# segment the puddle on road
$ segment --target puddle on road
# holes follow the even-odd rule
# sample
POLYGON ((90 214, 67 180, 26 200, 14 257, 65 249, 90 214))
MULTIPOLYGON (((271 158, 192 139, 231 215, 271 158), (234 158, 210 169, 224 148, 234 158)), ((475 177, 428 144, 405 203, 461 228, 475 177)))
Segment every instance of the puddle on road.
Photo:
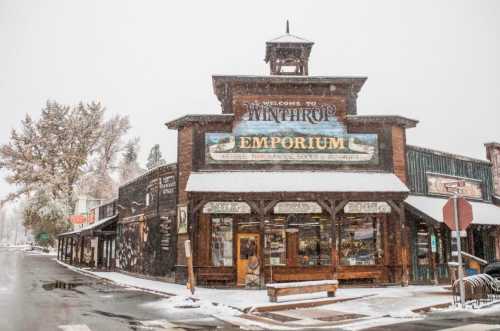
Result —
POLYGON ((80 293, 80 294, 84 294, 85 293, 77 290, 76 289, 77 287, 82 286, 86 286, 90 285, 90 283, 78 282, 72 282, 57 281, 41 285, 43 289, 47 291, 51 291, 55 289, 68 290, 74 291, 80 293))

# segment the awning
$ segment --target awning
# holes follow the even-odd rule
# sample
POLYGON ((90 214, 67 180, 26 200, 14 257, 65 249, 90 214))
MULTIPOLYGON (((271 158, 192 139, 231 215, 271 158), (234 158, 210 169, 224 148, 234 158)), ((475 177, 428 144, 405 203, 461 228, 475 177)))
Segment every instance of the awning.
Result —
MULTIPOLYGON (((444 222, 442 209, 447 201, 447 198, 442 198, 422 196, 410 195, 405 201, 407 204, 416 209, 423 214, 438 222, 444 222)), ((470 201, 473 209, 473 224, 492 225, 500 225, 500 208, 490 203, 470 201)))
POLYGON ((85 234, 90 234, 92 230, 93 231, 101 229, 106 226, 118 220, 118 214, 113 215, 113 216, 99 220, 96 222, 86 227, 76 230, 59 234, 58 237, 70 236, 74 235, 85 234))
POLYGON ((369 172, 309 171, 225 171, 223 172, 193 172, 189 177, 186 190, 190 192, 224 192, 233 193, 254 192, 385 192, 408 193, 409 191, 405 184, 393 173, 369 172))

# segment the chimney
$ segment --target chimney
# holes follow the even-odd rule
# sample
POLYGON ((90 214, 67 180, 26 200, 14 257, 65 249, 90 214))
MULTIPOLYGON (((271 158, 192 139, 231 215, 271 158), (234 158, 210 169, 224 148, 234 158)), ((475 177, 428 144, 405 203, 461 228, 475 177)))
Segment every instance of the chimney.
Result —
POLYGON ((493 201, 496 205, 500 206, 500 143, 491 142, 485 144, 486 150, 486 155, 487 159, 491 162, 491 166, 493 182, 493 201))

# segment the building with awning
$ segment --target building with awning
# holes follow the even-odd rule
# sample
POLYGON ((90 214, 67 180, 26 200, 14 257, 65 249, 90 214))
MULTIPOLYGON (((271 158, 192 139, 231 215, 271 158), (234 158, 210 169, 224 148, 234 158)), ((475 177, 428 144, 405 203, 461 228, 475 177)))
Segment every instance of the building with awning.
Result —
POLYGON ((495 204, 494 168, 490 161, 477 159, 430 149, 407 145, 408 183, 411 193, 405 200, 406 216, 411 255, 411 276, 413 282, 433 282, 446 281, 450 278, 448 263, 455 261, 451 251, 456 250, 450 229, 443 222, 443 207, 452 194, 446 189, 450 183, 461 181, 463 185, 460 193, 472 204, 473 220, 462 239, 462 250, 481 259, 492 262, 500 258, 500 207, 495 204))
POLYGON ((409 242, 404 238, 405 210, 404 201, 409 193, 406 165, 406 130, 416 127, 417 121, 398 115, 358 115, 357 97, 367 77, 345 76, 310 76, 308 62, 314 42, 287 33, 267 42, 265 60, 269 65, 270 75, 214 75, 212 79, 214 92, 221 104, 220 114, 186 115, 168 122, 165 126, 178 132, 177 257, 175 269, 176 282, 185 282, 187 273, 184 242, 189 239, 192 243, 194 267, 198 283, 248 287, 261 287, 270 282, 330 279, 339 279, 341 283, 409 283, 409 242))
MULTIPOLYGON (((448 199, 449 198, 413 195, 409 195, 405 201, 409 208, 410 208, 424 217, 426 217, 436 222, 443 223, 443 208, 448 199)), ((500 207, 490 203, 474 201, 468 201, 471 203, 473 212, 473 218, 472 225, 487 225, 500 226, 500 207)))
POLYGON ((107 270, 114 268, 116 255, 116 230, 118 218, 118 214, 116 208, 116 199, 96 207, 95 212, 97 219, 92 223, 72 231, 62 233, 58 235, 58 259, 74 265, 89 267, 107 270))

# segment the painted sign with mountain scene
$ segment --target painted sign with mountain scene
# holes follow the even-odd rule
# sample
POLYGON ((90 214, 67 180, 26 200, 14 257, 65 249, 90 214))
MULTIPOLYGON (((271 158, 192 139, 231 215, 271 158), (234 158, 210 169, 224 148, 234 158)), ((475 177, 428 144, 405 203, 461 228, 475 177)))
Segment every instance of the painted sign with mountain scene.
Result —
POLYGON ((322 98, 294 99, 289 97, 285 99, 281 98, 267 100, 253 101, 248 101, 241 103, 241 111, 235 114, 235 120, 232 132, 225 132, 205 133, 205 145, 206 159, 208 163, 297 163, 378 164, 378 138, 376 134, 356 134, 348 133, 338 109, 342 107, 334 100, 326 103, 322 98))

